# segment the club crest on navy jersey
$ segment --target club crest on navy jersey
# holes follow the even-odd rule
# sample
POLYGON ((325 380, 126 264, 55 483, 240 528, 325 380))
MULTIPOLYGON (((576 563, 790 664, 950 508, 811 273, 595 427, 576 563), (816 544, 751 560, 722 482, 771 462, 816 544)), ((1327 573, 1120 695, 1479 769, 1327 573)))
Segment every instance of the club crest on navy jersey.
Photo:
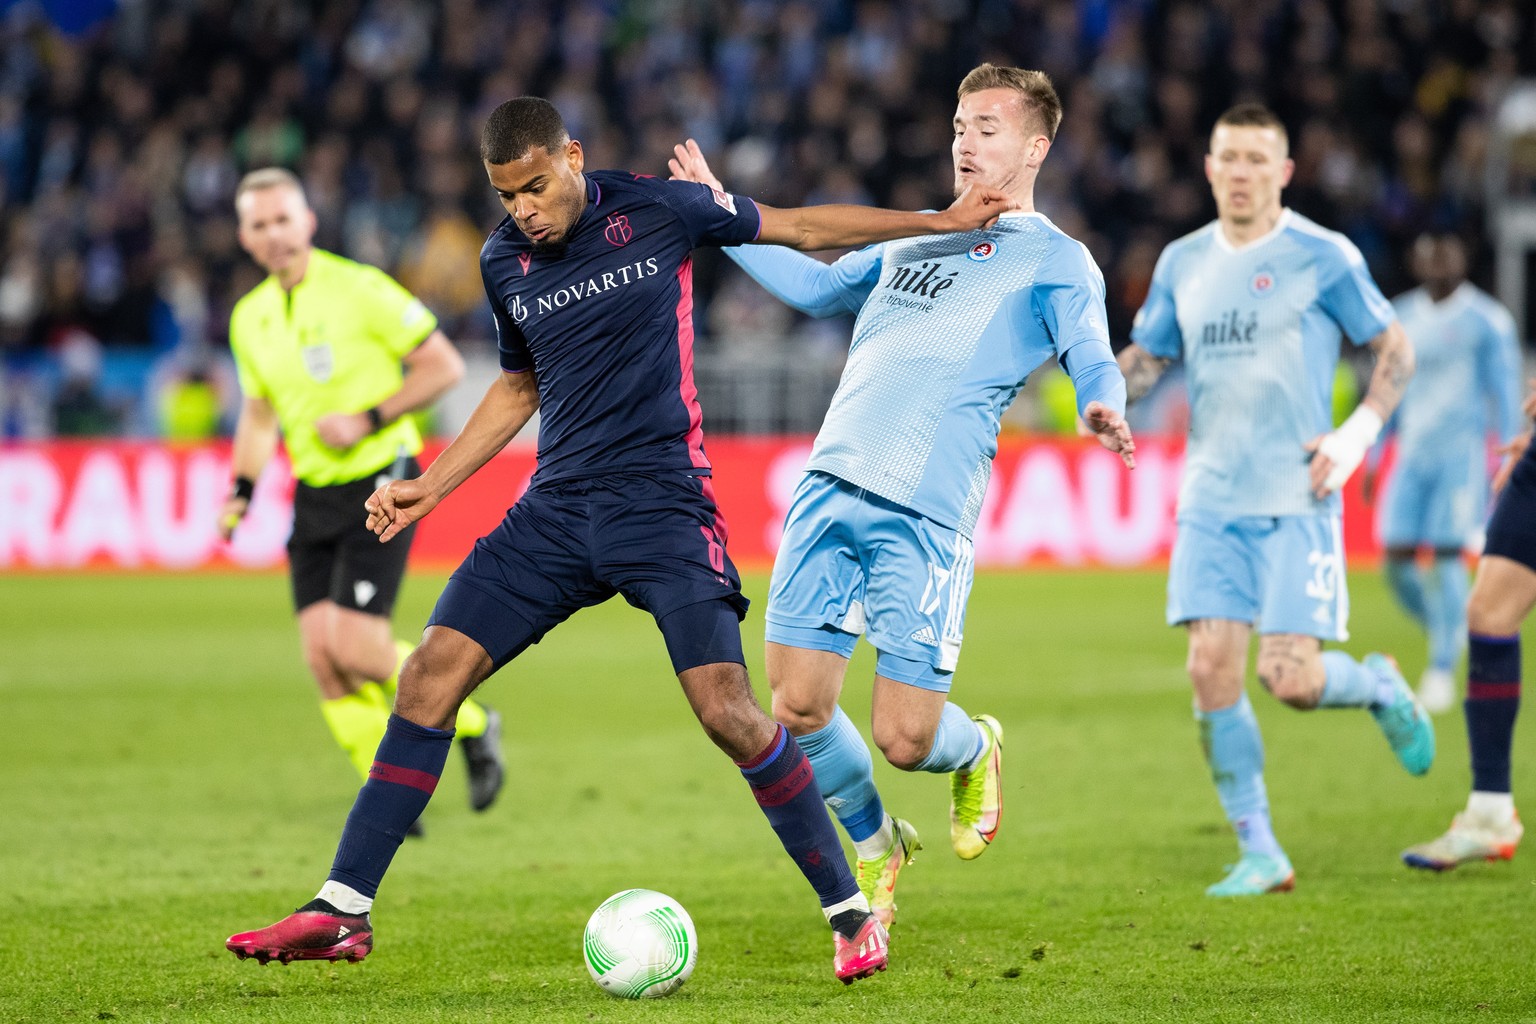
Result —
POLYGON ((633 238, 634 232, 631 226, 627 215, 617 215, 607 217, 607 226, 604 233, 608 242, 617 248, 625 245, 633 238))

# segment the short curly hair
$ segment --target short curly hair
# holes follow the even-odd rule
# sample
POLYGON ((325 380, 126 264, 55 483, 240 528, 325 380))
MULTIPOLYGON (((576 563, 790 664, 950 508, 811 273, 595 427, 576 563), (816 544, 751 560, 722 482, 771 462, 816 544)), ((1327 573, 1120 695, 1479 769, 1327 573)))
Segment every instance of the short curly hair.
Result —
POLYGON ((481 157, 484 162, 495 165, 506 164, 522 158, 531 148, 540 147, 551 153, 558 152, 570 139, 561 115, 551 102, 540 97, 524 96, 504 102, 494 109, 485 122, 481 138, 481 157))

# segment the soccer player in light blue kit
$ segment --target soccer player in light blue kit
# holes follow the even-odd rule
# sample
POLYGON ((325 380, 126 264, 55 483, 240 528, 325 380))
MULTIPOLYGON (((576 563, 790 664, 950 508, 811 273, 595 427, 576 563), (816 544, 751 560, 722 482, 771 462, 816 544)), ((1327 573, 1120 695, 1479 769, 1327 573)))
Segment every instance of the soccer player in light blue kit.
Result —
MULTIPOLYGON (((989 230, 893 241, 849 254, 830 266, 781 247, 724 250, 779 299, 815 317, 858 313, 848 361, 788 515, 768 597, 766 662, 776 716, 805 749, 825 799, 856 846, 858 882, 883 923, 893 919, 896 876, 920 845, 915 828, 886 812, 874 783, 871 753, 838 702, 849 658, 861 633, 877 648, 871 733, 887 760, 900 769, 951 775, 951 844, 960 858, 974 859, 988 848, 1000 824, 1002 728, 991 715, 970 716, 947 698, 961 648, 965 607, 973 576, 972 536, 989 480, 1001 416, 1037 365, 1056 356, 1074 379, 1080 413, 1104 445, 1133 467, 1133 441, 1123 419, 1124 385, 1108 344, 1103 278, 1088 251, 1033 209, 1033 184, 1061 120, 1061 104, 1047 76, 1039 72, 983 64, 959 85, 952 151, 956 193, 978 181, 1011 195, 1020 205, 989 230)), ((670 164, 673 174, 721 187, 691 141, 670 164)))
POLYGON ((1144 394, 1168 364, 1182 358, 1188 378, 1191 420, 1168 588, 1167 620, 1189 630, 1188 672, 1193 684, 1200 737, 1224 811, 1237 832, 1242 856, 1227 876, 1206 890, 1212 896, 1238 896, 1292 889, 1295 872, 1272 830, 1264 779, 1262 738, 1243 683, 1254 622, 1261 632, 1256 674, 1272 695, 1295 708, 1368 707, 1403 766, 1414 775, 1428 771, 1435 751, 1432 725, 1389 656, 1371 653, 1361 662, 1341 651, 1321 651, 1322 641, 1345 641, 1348 606, 1338 490, 1360 463, 1402 395, 1413 370, 1413 350, 1353 243, 1282 206, 1280 196, 1293 171, 1283 124, 1263 106, 1244 103, 1217 119, 1205 165, 1218 210, 1218 220, 1168 246, 1160 257, 1147 299, 1133 323, 1132 342, 1119 355, 1131 401, 1144 394), (1367 394, 1345 423, 1330 431, 1330 396, 1342 335, 1358 346, 1368 344, 1377 358, 1367 394))
MULTIPOLYGON (((1418 687, 1420 700, 1432 715, 1449 710, 1455 702, 1454 664, 1465 638, 1468 582, 1462 551, 1480 548, 1488 485, 1487 435, 1491 426, 1506 445, 1523 430, 1519 390, 1520 356, 1513 317, 1493 297, 1466 281, 1466 253, 1460 240, 1452 233, 1426 233, 1414 242, 1411 266, 1422 285, 1392 300, 1415 351, 1417 370, 1389 427, 1397 434, 1396 466, 1386 485, 1380 512, 1380 535, 1386 550, 1386 575, 1397 600, 1428 632, 1429 660, 1418 687), (1425 575, 1416 560, 1420 547, 1433 550, 1435 572, 1425 575)), ((1374 474, 1367 465, 1367 497, 1373 492, 1374 474)))

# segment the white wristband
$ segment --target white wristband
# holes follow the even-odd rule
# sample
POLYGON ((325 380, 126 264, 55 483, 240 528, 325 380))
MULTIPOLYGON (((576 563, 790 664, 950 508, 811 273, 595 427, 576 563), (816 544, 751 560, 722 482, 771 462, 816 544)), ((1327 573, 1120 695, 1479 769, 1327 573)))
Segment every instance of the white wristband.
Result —
POLYGON ((1342 487, 1364 459, 1366 453, 1378 437, 1383 427, 1383 420, 1374 409, 1362 402, 1339 427, 1323 438, 1319 445, 1318 453, 1330 459, 1332 466, 1324 481, 1324 489, 1330 493, 1342 487))

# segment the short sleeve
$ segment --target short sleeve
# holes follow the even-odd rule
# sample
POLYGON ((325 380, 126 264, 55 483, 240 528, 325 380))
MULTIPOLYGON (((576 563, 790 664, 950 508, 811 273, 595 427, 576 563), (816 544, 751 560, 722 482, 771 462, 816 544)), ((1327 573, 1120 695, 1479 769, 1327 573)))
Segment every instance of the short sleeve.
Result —
POLYGON ((243 395, 249 398, 267 398, 267 392, 251 360, 246 344, 245 332, 241 325, 242 317, 241 310, 238 305, 232 313, 229 334, 230 349, 235 363, 238 384, 243 395))
POLYGON ((383 271, 370 267, 365 269, 360 289, 359 306, 373 335, 395 356, 403 357, 422 343, 438 326, 437 318, 419 299, 383 271))
POLYGON ((506 372, 525 372, 533 367, 533 359, 525 338, 486 275, 481 273, 496 331, 500 367, 506 372))
POLYGON ((1325 249, 1318 266, 1319 305, 1340 327, 1354 345, 1364 345, 1387 328, 1396 318, 1393 308, 1373 280, 1358 248, 1341 234, 1330 239, 1334 244, 1325 249))
POLYGON ((1182 338, 1177 319, 1177 310, 1173 288, 1173 264, 1177 258, 1171 246, 1164 249, 1155 267, 1148 294, 1133 320, 1130 340, 1157 358, 1176 360, 1182 358, 1182 338))
POLYGON ((731 246, 755 241, 761 231, 761 216, 756 205, 750 198, 716 190, 700 183, 654 179, 641 179, 653 187, 658 200, 675 214, 683 224, 693 245, 731 246))

